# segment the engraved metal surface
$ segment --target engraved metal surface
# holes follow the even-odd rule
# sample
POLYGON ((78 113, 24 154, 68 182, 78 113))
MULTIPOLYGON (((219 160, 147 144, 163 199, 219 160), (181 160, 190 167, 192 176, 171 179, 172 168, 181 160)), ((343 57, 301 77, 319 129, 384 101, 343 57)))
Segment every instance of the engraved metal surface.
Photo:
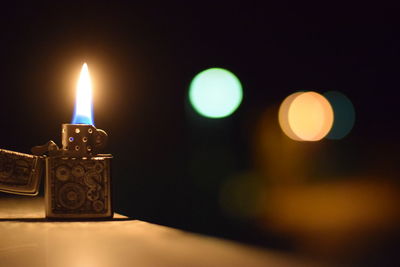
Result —
POLYGON ((104 155, 87 158, 51 157, 46 158, 46 217, 51 218, 63 219, 84 218, 107 218, 113 215, 111 203, 110 180, 110 171, 111 155, 104 155))
POLYGON ((9 193, 25 195, 37 195, 42 173, 44 160, 40 157, 27 154, 0 149, 0 191, 9 193))

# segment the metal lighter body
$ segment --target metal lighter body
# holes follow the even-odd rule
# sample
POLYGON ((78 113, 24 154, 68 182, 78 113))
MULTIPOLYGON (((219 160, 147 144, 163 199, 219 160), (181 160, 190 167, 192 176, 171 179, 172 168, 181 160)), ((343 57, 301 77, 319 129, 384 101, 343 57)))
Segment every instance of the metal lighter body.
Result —
POLYGON ((111 188, 111 155, 99 155, 95 157, 79 158, 72 158, 60 156, 50 157, 46 158, 45 198, 46 206, 46 217, 57 219, 107 218, 112 217, 111 188))
POLYGON ((111 198, 111 155, 106 155, 98 154, 99 150, 104 147, 107 141, 107 135, 103 130, 97 129, 93 125, 77 124, 62 124, 62 149, 57 152, 49 153, 49 157, 46 158, 45 198, 46 206, 46 217, 58 219, 73 219, 108 218, 113 216, 111 198))
POLYGON ((94 219, 109 218, 113 217, 111 182, 111 164, 112 154, 98 154, 106 144, 108 136, 103 130, 98 129, 92 125, 80 124, 62 124, 62 148, 59 148, 52 140, 44 145, 32 148, 33 155, 26 154, 5 150, 0 150, 0 191, 13 194, 32 195, 37 195, 42 174, 45 170, 45 203, 46 217, 52 219, 94 219))

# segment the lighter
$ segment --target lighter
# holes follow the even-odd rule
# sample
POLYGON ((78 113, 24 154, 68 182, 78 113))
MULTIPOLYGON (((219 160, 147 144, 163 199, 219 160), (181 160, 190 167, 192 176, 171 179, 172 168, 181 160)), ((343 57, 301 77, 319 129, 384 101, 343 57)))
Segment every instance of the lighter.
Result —
POLYGON ((29 195, 33 196, 38 194, 39 186, 45 168, 45 197, 46 217, 57 219, 85 219, 108 218, 113 216, 111 197, 111 162, 112 156, 108 154, 99 154, 106 144, 108 136, 106 132, 93 126, 91 82, 87 64, 84 62, 77 87, 77 97, 73 124, 62 124, 62 146, 61 150, 52 140, 44 145, 32 148, 33 155, 26 154, 0 149, 0 191, 15 194, 29 195))
POLYGON ((37 195, 41 178, 45 167, 45 197, 46 217, 56 219, 83 219, 110 218, 113 214, 111 198, 111 163, 112 155, 98 153, 106 145, 107 135, 103 130, 97 129, 93 125, 79 124, 62 124, 62 146, 61 150, 52 140, 42 146, 32 148, 33 155, 14 152, 6 150, 0 150, 0 191, 16 194, 37 195))

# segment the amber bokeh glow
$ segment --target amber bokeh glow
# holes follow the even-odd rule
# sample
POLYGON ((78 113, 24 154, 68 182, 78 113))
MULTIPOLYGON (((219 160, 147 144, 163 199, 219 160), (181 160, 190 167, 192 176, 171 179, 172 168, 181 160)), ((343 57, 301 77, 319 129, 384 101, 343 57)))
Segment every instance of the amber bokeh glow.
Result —
POLYGON ((332 107, 326 98, 315 92, 297 92, 287 97, 280 106, 279 115, 279 122, 282 129, 285 134, 292 139, 298 141, 318 141, 325 137, 329 132, 333 124, 334 116, 332 107))
POLYGON ((297 141, 301 141, 301 140, 292 130, 289 124, 289 119, 288 117, 289 109, 292 103, 296 98, 296 97, 305 92, 297 92, 288 96, 282 103, 280 107, 278 117, 281 128, 286 135, 292 139, 297 141))

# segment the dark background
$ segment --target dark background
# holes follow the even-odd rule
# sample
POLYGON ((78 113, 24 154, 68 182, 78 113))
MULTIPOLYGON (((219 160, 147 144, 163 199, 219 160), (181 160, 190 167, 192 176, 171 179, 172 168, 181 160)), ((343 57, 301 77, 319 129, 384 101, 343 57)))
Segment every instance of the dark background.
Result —
POLYGON ((20 3, 14 6, 0 6, 0 96, 1 148, 29 153, 32 146, 44 143, 51 139, 60 144, 60 124, 70 122, 73 113, 75 86, 82 63, 87 61, 94 84, 94 109, 96 126, 109 132, 110 141, 107 151, 115 156, 113 164, 114 202, 116 211, 141 220, 268 247, 291 250, 291 239, 267 229, 260 229, 253 218, 238 218, 225 213, 219 204, 221 187, 233 175, 255 169, 251 141, 261 115, 266 108, 275 107, 287 96, 297 90, 340 91, 352 99, 356 112, 356 123, 351 133, 341 141, 322 141, 341 155, 327 168, 332 173, 358 173, 386 171, 395 182, 398 171, 398 130, 400 41, 396 9, 365 5, 301 4, 290 3, 270 4, 259 1, 206 3, 201 1, 192 4, 147 2, 139 4, 100 2, 73 2, 66 3, 20 3), (244 87, 244 102, 233 116, 219 120, 202 119, 192 111, 187 100, 187 88, 195 74, 209 67, 227 68, 238 76, 244 87))

